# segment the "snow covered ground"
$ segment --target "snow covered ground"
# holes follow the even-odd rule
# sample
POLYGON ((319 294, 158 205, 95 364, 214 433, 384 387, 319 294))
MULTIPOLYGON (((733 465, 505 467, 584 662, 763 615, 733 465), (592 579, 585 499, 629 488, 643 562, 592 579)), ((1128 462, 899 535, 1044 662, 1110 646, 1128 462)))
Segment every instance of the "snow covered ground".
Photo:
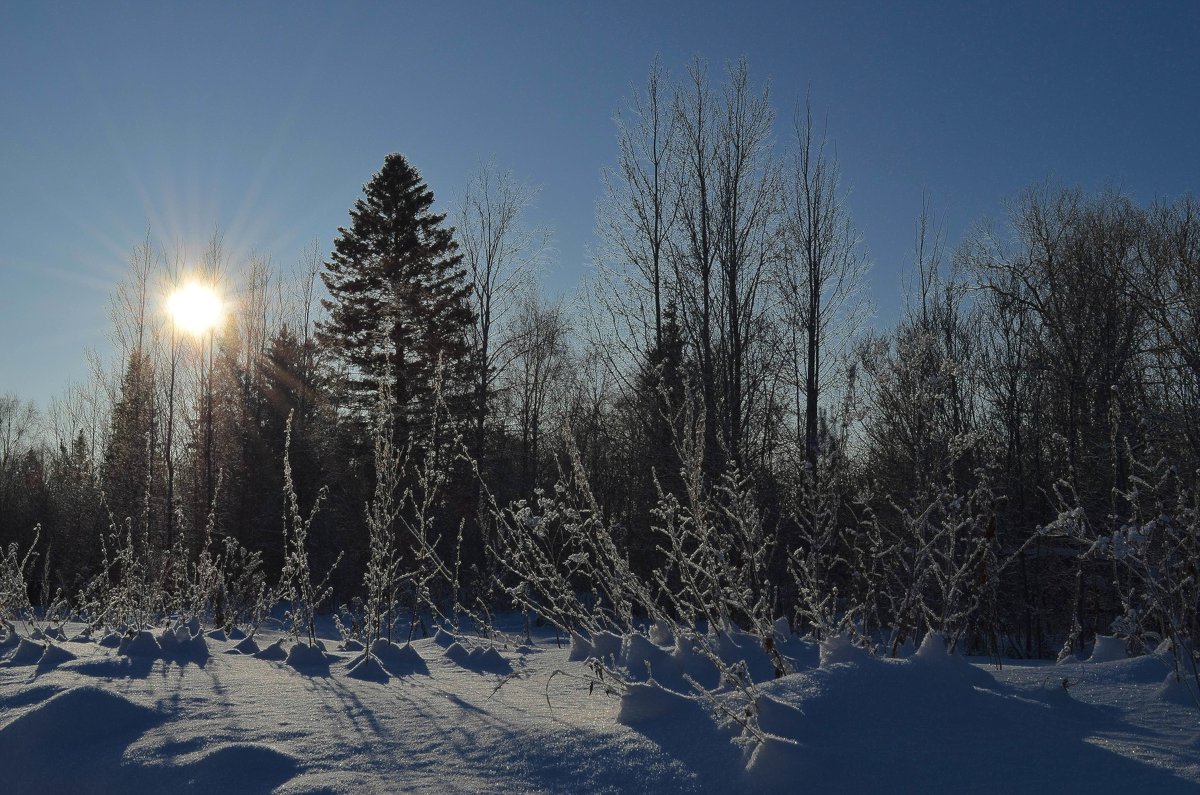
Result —
MULTIPOLYGON (((1181 687, 1163 687, 1168 668, 1155 657, 1092 663, 1007 665, 1001 670, 951 657, 931 644, 904 661, 877 660, 837 643, 823 648, 793 639, 783 647, 801 672, 762 685, 761 728, 776 737, 763 744, 738 746, 692 702, 650 683, 635 684, 618 697, 590 684, 591 668, 547 635, 531 646, 484 647, 476 640, 443 636, 413 642, 411 650, 381 649, 379 666, 353 668, 358 654, 326 641, 327 653, 288 663, 270 632, 255 638, 260 656, 238 653, 235 640, 179 633, 172 639, 115 648, 94 640, 57 641, 52 653, 13 637, 0 645, 0 793, 130 792, 1084 792, 1173 793, 1200 791, 1200 711, 1181 687)), ((616 652, 635 678, 677 682, 685 671, 703 674, 682 651, 640 639, 616 652)))

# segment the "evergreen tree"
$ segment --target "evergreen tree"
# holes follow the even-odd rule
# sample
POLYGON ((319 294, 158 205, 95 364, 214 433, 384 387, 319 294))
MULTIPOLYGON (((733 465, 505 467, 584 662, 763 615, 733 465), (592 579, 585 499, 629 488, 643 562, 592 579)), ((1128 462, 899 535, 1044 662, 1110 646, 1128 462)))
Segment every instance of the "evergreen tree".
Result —
MULTIPOLYGON (((140 525, 147 505, 146 498, 147 487, 151 476, 154 423, 154 376, 151 362, 140 349, 135 349, 130 355, 122 382, 120 394, 111 416, 111 429, 104 455, 101 481, 107 505, 114 519, 121 523, 128 518, 140 525)), ((154 517, 144 517, 153 523, 154 517)))
POLYGON ((460 410, 469 373, 468 331, 472 322, 468 287, 451 227, 444 225, 445 215, 432 212, 433 194, 402 154, 389 154, 350 211, 350 228, 340 228, 334 251, 321 276, 331 297, 323 302, 330 319, 318 325, 318 338, 345 366, 349 401, 363 419, 369 414, 381 382, 389 386, 394 401, 396 438, 403 438, 432 407, 432 385, 440 360, 444 391, 453 410, 460 410))
POLYGON ((661 564, 657 538, 651 528, 654 508, 661 493, 683 495, 679 444, 686 444, 686 372, 685 344, 673 304, 663 307, 657 341, 651 345, 637 374, 629 410, 631 424, 629 473, 631 478, 627 514, 624 521, 629 530, 629 558, 635 571, 647 575, 661 564))
POLYGON ((107 529, 107 521, 101 506, 101 497, 95 465, 88 451, 87 440, 82 429, 68 446, 63 443, 50 463, 49 494, 50 508, 45 525, 47 546, 55 552, 50 561, 53 570, 51 587, 62 587, 72 594, 86 578, 94 573, 99 563, 100 552, 99 539, 107 529))

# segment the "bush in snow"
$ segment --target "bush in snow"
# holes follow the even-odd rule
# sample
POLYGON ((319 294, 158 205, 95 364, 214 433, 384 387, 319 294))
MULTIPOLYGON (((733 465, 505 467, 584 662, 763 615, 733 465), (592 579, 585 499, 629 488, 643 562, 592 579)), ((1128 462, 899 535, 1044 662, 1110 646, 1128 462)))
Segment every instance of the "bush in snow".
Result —
POLYGON ((369 557, 363 580, 366 597, 361 603, 361 640, 367 648, 387 630, 388 635, 395 620, 402 580, 400 573, 401 559, 397 544, 395 523, 400 509, 397 500, 403 462, 393 442, 392 415, 388 388, 382 384, 374 415, 373 439, 375 476, 374 494, 366 507, 365 516, 369 537, 369 557))
POLYGON ((1115 632, 1136 649, 1151 650, 1163 643, 1169 643, 1176 681, 1188 680, 1200 694, 1200 670, 1191 649, 1200 633, 1200 579, 1197 575, 1197 562, 1200 558, 1200 491, 1195 485, 1196 473, 1183 473, 1161 456, 1146 462, 1155 452, 1149 448, 1139 458, 1126 443, 1125 456, 1130 468, 1129 487, 1114 493, 1114 501, 1123 516, 1112 515, 1104 522, 1088 522, 1078 510, 1060 517, 1060 522, 1090 543, 1085 556, 1109 563, 1123 610, 1112 626, 1115 632))
POLYGON ((14 541, 6 548, 0 549, 0 624, 8 628, 10 632, 16 622, 30 622, 36 617, 28 593, 28 573, 33 560, 36 555, 35 548, 40 533, 35 532, 34 540, 25 554, 21 556, 18 544, 14 541))
POLYGON ((407 602, 410 641, 417 626, 428 636, 425 615, 457 627, 463 608, 459 601, 462 527, 458 529, 457 557, 449 563, 439 550, 443 539, 435 526, 462 440, 452 422, 442 394, 440 367, 435 378, 433 408, 428 423, 418 435, 410 435, 401 450, 394 440, 391 399, 386 385, 381 387, 373 419, 375 487, 364 513, 369 537, 369 555, 363 581, 363 641, 369 648, 382 638, 389 640, 402 602, 407 602))
MULTIPOLYGON (((309 563, 307 540, 312 523, 326 495, 326 489, 322 488, 306 517, 302 515, 294 486, 290 462, 291 418, 290 413, 286 428, 284 460, 284 492, 286 512, 283 518, 285 553, 278 594, 289 606, 285 614, 285 624, 293 639, 297 641, 305 634, 310 645, 316 645, 315 613, 330 596, 333 589, 328 584, 333 567, 319 584, 314 581, 309 563)), ((341 559, 340 554, 334 563, 334 568, 341 559)))
MULTIPOLYGON (((988 583, 996 583, 999 571, 1008 564, 996 561, 994 522, 996 499, 985 471, 975 472, 975 485, 962 490, 951 477, 947 482, 930 485, 905 505, 893 505, 900 521, 900 535, 882 556, 889 581, 883 595, 892 624, 889 653, 895 656, 903 640, 937 632, 952 650, 967 632, 987 594, 988 583)), ((1011 562, 1020 550, 1005 560, 1011 562)))

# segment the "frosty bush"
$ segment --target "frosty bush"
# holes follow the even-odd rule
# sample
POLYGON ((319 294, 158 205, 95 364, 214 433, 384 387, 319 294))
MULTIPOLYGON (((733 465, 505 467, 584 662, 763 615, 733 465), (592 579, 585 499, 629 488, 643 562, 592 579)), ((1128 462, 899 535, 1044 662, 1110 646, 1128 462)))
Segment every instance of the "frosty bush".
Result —
POLYGON ((895 506, 901 522, 901 542, 891 547, 887 560, 892 584, 886 594, 894 624, 889 650, 894 655, 904 637, 921 637, 930 631, 942 635, 952 650, 965 632, 983 597, 982 584, 996 577, 996 565, 991 545, 994 538, 993 523, 995 500, 986 477, 979 473, 977 485, 960 494, 953 484, 933 486, 905 506, 895 506))
POLYGON ((635 612, 646 609, 651 601, 647 587, 633 573, 616 540, 617 529, 607 521, 596 500, 578 456, 572 447, 570 474, 557 482, 551 494, 538 493, 535 506, 522 500, 502 510, 487 493, 496 525, 495 557, 514 580, 507 592, 519 607, 542 616, 562 633, 579 630, 592 634, 604 631, 628 632, 635 627, 635 612))
POLYGON ((36 556, 35 550, 40 534, 40 527, 35 530, 34 538, 24 555, 21 555, 18 543, 14 541, 6 548, 0 549, 0 624, 11 629, 16 622, 32 622, 35 617, 35 612, 29 596, 29 578, 32 564, 36 556))
POLYGON ((328 491, 323 487, 319 492, 307 516, 302 515, 293 480, 290 459, 291 433, 291 415, 289 414, 286 430, 283 466, 284 482, 285 513, 283 518, 285 554, 278 591, 279 597, 289 604, 285 617, 285 624, 293 639, 298 641, 301 635, 305 635, 310 644, 316 644, 315 614, 321 605, 331 597, 332 589, 329 585, 330 575, 341 559, 340 553, 320 583, 314 582, 310 566, 307 547, 309 530, 328 491))
MULTIPOLYGON (((1177 680, 1187 678, 1200 687, 1200 674, 1193 649, 1200 632, 1200 579, 1197 575, 1197 563, 1200 559, 1200 491, 1195 486, 1197 473, 1182 473, 1161 456, 1146 460, 1155 451, 1148 448, 1140 458, 1126 445, 1126 455, 1130 465, 1129 487, 1115 493, 1125 517, 1110 516, 1098 532, 1093 532, 1086 556, 1109 563, 1123 610, 1113 629, 1139 649, 1155 649, 1163 640, 1169 641, 1177 680)), ((1078 511, 1061 517, 1061 524, 1082 536, 1093 526, 1078 511)))
POLYGON ((78 612, 92 629, 106 628, 117 631, 136 631, 153 626, 166 609, 168 599, 166 591, 159 579, 153 575, 148 546, 144 541, 140 544, 136 543, 133 521, 127 518, 121 526, 110 516, 110 533, 100 539, 102 560, 100 570, 85 586, 77 597, 78 612))
POLYGON ((860 644, 871 645, 874 631, 882 626, 881 603, 887 583, 887 572, 884 563, 895 554, 896 541, 886 542, 882 524, 871 506, 873 496, 866 488, 852 489, 841 458, 826 446, 819 452, 816 469, 805 463, 789 496, 789 517, 796 527, 796 545, 788 554, 787 564, 794 588, 796 626, 798 631, 808 629, 818 641, 842 635, 856 635, 860 644))
POLYGON ((402 468, 402 457, 394 446, 389 393, 385 384, 380 389, 373 420, 373 439, 375 474, 374 494, 366 507, 366 521, 369 537, 369 557, 363 580, 366 597, 362 609, 362 640, 369 651, 373 642, 381 637, 385 629, 390 633, 399 601, 399 592, 402 586, 400 553, 396 543, 395 523, 400 509, 397 500, 402 468))

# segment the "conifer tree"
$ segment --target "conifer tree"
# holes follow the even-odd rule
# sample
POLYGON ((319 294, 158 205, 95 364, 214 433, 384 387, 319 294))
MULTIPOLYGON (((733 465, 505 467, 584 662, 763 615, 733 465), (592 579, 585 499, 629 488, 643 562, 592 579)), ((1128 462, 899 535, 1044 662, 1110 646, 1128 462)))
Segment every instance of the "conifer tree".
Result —
POLYGON ((444 225, 445 215, 431 212, 434 196, 414 167, 400 154, 389 154, 350 211, 351 225, 340 229, 331 258, 325 264, 322 277, 331 297, 323 302, 330 318, 318 326, 318 338, 345 366, 349 401, 365 420, 382 382, 393 394, 396 437, 403 438, 432 405, 432 384, 441 361, 443 388, 453 410, 462 399, 469 374, 468 330, 472 322, 467 283, 451 227, 444 225))
MULTIPOLYGON (((153 372, 151 362, 140 349, 135 349, 129 357, 119 396, 111 415, 111 430, 103 458, 102 485, 109 510, 118 522, 131 519, 140 524, 146 507, 146 491, 151 474, 155 407, 153 403, 153 372)), ((154 517, 146 516, 146 520, 153 522, 154 517)))

